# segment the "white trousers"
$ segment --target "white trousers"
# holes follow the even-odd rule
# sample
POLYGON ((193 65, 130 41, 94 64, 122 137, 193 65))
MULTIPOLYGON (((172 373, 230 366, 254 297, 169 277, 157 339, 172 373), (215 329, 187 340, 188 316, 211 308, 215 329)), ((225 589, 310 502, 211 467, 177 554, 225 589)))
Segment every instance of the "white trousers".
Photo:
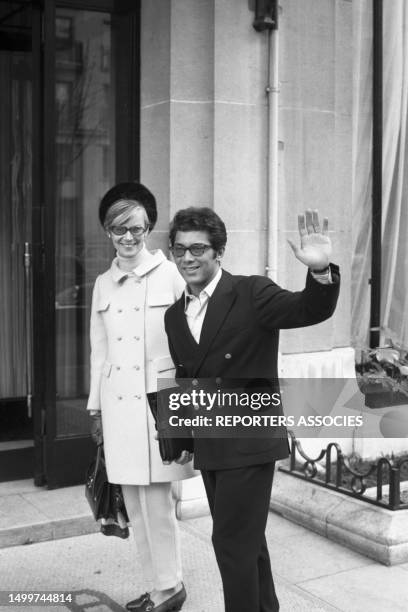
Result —
POLYGON ((124 500, 140 557, 145 581, 154 588, 158 590, 165 590, 173 587, 182 580, 182 574, 179 533, 175 511, 175 502, 172 496, 171 483, 152 483, 148 485, 122 485, 124 500))

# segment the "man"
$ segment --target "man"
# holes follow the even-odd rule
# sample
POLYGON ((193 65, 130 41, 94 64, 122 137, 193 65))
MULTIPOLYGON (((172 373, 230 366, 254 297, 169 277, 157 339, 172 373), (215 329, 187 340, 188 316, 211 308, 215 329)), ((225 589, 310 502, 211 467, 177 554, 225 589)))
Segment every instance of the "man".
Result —
MULTIPOLYGON (((173 220, 170 232, 170 242, 176 264, 187 284, 185 293, 165 314, 165 325, 177 378, 197 379, 263 381, 276 379, 279 329, 301 327, 318 323, 331 316, 335 308, 339 290, 339 267, 329 263, 331 251, 327 218, 320 229, 317 211, 308 211, 299 217, 300 248, 291 243, 295 256, 309 268, 303 292, 288 292, 263 276, 234 276, 220 268, 227 239, 225 225, 215 212, 208 208, 192 208, 178 211, 173 220)), ((276 612, 280 607, 275 593, 265 535, 275 461, 289 456, 285 428, 280 435, 268 438, 232 438, 194 437, 195 467, 201 471, 213 519, 213 544, 223 583, 226 612, 276 612)))

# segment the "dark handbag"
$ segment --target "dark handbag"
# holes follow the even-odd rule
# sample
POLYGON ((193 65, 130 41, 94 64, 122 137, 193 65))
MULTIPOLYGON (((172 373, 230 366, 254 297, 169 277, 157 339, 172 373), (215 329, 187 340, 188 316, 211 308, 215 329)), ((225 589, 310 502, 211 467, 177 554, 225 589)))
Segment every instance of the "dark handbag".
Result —
POLYGON ((112 519, 113 523, 106 525, 102 525, 101 532, 107 535, 117 535, 125 539, 129 534, 127 527, 121 528, 118 518, 120 513, 126 522, 129 521, 125 506, 121 486, 108 482, 105 462, 103 450, 103 445, 98 445, 96 457, 91 463, 86 473, 85 490, 85 496, 89 504, 96 522, 100 519, 112 519))
POLYGON ((169 389, 160 391, 160 398, 158 402, 158 393, 148 393, 147 397, 152 414, 154 418, 158 435, 159 452, 163 461, 173 461, 179 458, 183 451, 194 452, 194 441, 191 429, 186 427, 182 429, 178 428, 177 432, 179 437, 171 437, 174 431, 169 424, 168 419, 169 414, 167 409, 167 405, 165 399, 167 394, 171 392, 169 389))

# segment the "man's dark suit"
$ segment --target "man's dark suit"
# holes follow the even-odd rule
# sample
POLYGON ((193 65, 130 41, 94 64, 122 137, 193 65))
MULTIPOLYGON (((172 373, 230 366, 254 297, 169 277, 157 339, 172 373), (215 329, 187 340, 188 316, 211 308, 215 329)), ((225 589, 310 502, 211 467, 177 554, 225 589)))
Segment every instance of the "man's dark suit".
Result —
MULTIPOLYGON (((176 376, 180 378, 228 379, 277 379, 277 366, 279 329, 302 327, 318 323, 330 317, 335 309, 339 290, 339 268, 332 264, 331 269, 333 283, 329 285, 318 283, 308 272, 305 289, 301 292, 285 291, 264 276, 234 276, 224 271, 208 305, 198 345, 193 337, 186 321, 184 295, 166 311, 165 323, 170 349, 176 368, 176 376)), ((265 438, 236 438, 222 439, 196 438, 194 442, 194 455, 195 467, 201 470, 214 522, 213 531, 213 544, 223 582, 226 612, 276 612, 279 606, 274 590, 264 532, 266 526, 275 460, 288 457, 288 445, 284 429, 281 437, 265 438)))

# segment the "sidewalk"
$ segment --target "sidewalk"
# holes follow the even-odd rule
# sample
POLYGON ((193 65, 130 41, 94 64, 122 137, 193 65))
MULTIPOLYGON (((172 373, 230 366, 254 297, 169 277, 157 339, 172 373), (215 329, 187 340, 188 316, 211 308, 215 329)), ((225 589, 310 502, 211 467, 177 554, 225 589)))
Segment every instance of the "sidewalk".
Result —
MULTIPOLYGON (((83 486, 48 491, 35 488, 29 480, 0 485, 0 591, 63 591, 72 593, 73 603, 57 606, 47 606, 46 610, 85 612, 120 612, 125 603, 145 590, 142 584, 136 551, 132 539, 122 540, 91 532, 96 529, 83 496, 83 486), (30 545, 15 545, 33 541, 37 542, 30 545)), ((341 610, 345 612, 406 612, 408 605, 408 565, 385 567, 377 563, 286 520, 272 512, 268 520, 267 537, 278 595, 281 603, 281 612, 311 612, 341 610)), ((210 540, 211 518, 207 516, 180 522, 181 531, 184 577, 188 597, 182 612, 223 612, 221 584, 210 540)), ((7 605, 0 610, 42 610, 42 607, 7 605)), ((6 595, 0 593, 0 601, 7 601, 6 595)))

